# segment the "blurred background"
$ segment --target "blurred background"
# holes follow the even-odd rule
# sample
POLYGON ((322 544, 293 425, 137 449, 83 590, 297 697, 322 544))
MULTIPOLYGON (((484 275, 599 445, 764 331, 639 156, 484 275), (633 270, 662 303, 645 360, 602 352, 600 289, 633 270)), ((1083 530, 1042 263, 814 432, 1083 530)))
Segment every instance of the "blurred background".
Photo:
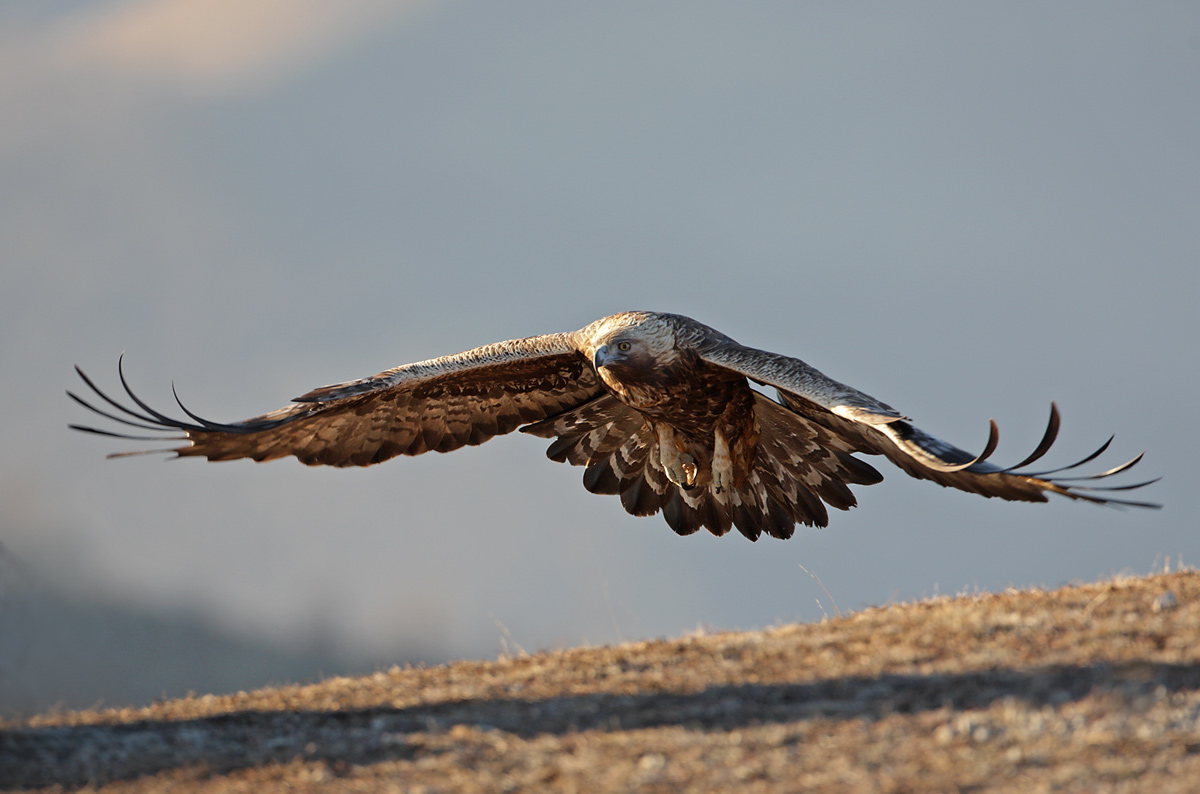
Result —
POLYGON ((799 621, 921 596, 1087 581, 1200 561, 1197 465, 1200 319, 1200 8, 1194 4, 720 3, 385 2, 381 0, 49 0, 0 4, 0 712, 13 716, 55 706, 117 705, 425 662, 799 621), (508 338, 578 328, 605 314, 637 308, 686 313, 749 345, 794 355, 910 414, 921 428, 975 451, 994 416, 1002 430, 997 462, 1015 463, 1036 445, 1054 398, 1065 420, 1049 463, 1070 463, 1116 432, 1107 468, 1147 449, 1136 475, 1165 477, 1142 495, 1167 506, 1161 511, 1107 509, 1058 499, 1046 505, 1004 504, 914 481, 882 461, 885 483, 857 490, 860 507, 787 541, 675 536, 661 519, 627 517, 616 498, 585 493, 580 470, 544 460, 545 441, 515 434, 480 447, 353 470, 136 458, 106 462, 105 453, 138 446, 69 432, 66 423, 92 421, 63 391, 81 387, 72 364, 114 388, 119 353, 140 396, 169 410, 172 379, 188 407, 222 422, 270 411, 313 387, 508 338))

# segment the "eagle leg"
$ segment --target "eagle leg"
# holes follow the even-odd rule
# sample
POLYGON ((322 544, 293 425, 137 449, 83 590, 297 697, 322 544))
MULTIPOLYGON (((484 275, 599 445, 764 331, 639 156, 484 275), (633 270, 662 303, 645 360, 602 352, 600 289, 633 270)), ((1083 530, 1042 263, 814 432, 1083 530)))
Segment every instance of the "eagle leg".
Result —
POLYGON ((714 433, 714 449, 711 466, 712 490, 715 495, 719 495, 734 485, 733 464, 728 441, 719 428, 714 433))

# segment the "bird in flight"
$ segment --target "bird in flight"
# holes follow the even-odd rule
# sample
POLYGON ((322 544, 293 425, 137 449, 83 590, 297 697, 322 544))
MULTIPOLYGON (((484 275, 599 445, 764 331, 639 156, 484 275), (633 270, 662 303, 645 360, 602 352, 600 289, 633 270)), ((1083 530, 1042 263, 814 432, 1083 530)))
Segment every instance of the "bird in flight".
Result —
POLYGON ((1105 487, 1094 482, 1131 468, 1143 455, 1094 476, 1055 477, 1092 461, 1107 449, 1112 439, 1075 464, 1037 472, 1020 470, 1042 457, 1056 439, 1060 417, 1053 402, 1046 434, 1033 452, 1016 466, 1000 467, 987 461, 999 439, 994 420, 984 452, 975 456, 923 432, 889 405, 828 377, 799 359, 748 347, 688 317, 666 313, 624 312, 597 320, 580 330, 495 343, 457 354, 401 366, 358 380, 317 388, 275 411, 228 425, 201 418, 176 399, 187 419, 175 419, 155 410, 132 392, 120 367, 120 379, 132 407, 108 396, 77 366, 78 373, 107 409, 67 392, 76 402, 114 422, 166 435, 134 435, 72 424, 73 429, 122 439, 186 441, 182 446, 109 456, 167 452, 217 461, 244 458, 263 461, 292 455, 307 465, 368 466, 397 456, 450 451, 516 430, 553 440, 546 453, 550 459, 585 467, 582 484, 593 493, 618 495, 626 511, 635 516, 662 514, 675 533, 688 536, 703 527, 720 536, 735 527, 747 538, 792 536, 796 524, 827 526, 827 505, 844 511, 857 503, 848 485, 869 485, 883 480, 878 470, 854 454, 882 455, 911 476, 988 497, 1044 503, 1049 493, 1100 504, 1160 507, 1113 496, 1157 481, 1105 487), (777 390, 776 400, 751 387, 749 381, 777 390))

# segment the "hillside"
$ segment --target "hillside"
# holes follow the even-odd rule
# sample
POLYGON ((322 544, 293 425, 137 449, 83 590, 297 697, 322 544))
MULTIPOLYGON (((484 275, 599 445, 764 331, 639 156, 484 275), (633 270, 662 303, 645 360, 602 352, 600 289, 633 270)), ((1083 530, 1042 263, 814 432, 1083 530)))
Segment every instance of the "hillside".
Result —
POLYGON ((945 598, 867 610, 821 623, 548 653, 327 680, 315 685, 167 701, 144 709, 56 713, 0 726, 0 784, 10 787, 55 785, 70 788, 93 780, 105 792, 444 791, 748 791, 945 792, 949 791, 1196 792, 1200 784, 1200 572, 1183 572, 1072 587, 945 598))

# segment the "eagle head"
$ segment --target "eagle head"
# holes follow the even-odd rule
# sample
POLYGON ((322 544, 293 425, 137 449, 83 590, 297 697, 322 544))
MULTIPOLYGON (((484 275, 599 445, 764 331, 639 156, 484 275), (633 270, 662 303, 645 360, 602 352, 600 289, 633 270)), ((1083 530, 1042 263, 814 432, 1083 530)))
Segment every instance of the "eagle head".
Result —
POLYGON ((627 312, 601 319, 584 330, 587 337, 583 349, 589 353, 594 367, 599 371, 603 368, 628 369, 659 368, 670 364, 677 358, 676 339, 674 330, 668 318, 658 314, 643 312, 627 312))
POLYGON ((676 346, 676 335, 669 317, 645 312, 631 312, 604 318, 586 329, 586 342, 582 347, 603 381, 632 405, 656 401, 647 394, 641 394, 642 389, 660 381, 669 367, 678 359, 679 351, 676 346))

